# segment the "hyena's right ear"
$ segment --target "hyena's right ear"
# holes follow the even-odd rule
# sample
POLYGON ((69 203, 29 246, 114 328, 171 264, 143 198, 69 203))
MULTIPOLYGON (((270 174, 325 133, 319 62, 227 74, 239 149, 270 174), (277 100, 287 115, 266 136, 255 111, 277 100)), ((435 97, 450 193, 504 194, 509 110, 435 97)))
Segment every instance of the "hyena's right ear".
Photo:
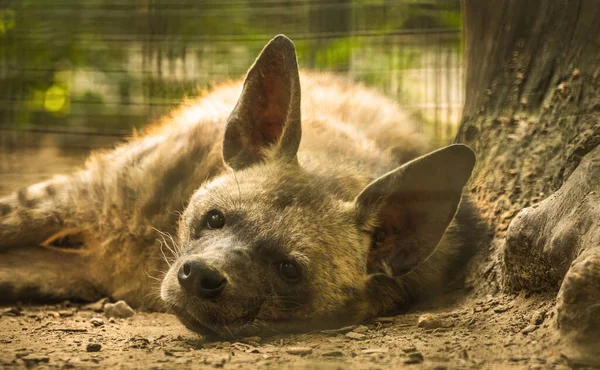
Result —
POLYGON ((229 118, 225 132, 223 146, 223 156, 226 163, 235 170, 245 168, 268 159, 277 158, 295 162, 301 136, 300 89, 298 69, 294 45, 291 40, 282 35, 278 35, 267 44, 247 74, 241 95, 229 118))
POLYGON ((469 147, 459 144, 443 148, 414 160, 372 182, 358 196, 355 202, 359 226, 372 234, 372 244, 369 252, 367 269, 369 273, 385 273, 392 276, 399 276, 411 270, 421 263, 433 252, 456 213, 461 197, 463 187, 470 177, 475 161, 475 155, 469 147))

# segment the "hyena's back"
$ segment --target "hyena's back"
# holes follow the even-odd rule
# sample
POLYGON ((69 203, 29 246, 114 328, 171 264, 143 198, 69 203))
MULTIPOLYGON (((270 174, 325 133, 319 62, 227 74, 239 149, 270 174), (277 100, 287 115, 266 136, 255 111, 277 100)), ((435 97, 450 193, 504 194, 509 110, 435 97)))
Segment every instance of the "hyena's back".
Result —
MULTIPOLYGON (((189 102, 146 133, 113 150, 92 155, 81 171, 22 189, 0 200, 0 297, 10 300, 38 298, 90 300, 108 295, 116 299, 125 297, 132 305, 156 308, 157 282, 151 278, 159 278, 167 266, 160 255, 172 256, 172 252, 162 245, 174 245, 170 235, 174 235, 179 217, 192 193, 201 183, 226 170, 221 153, 222 134, 227 118, 240 94, 242 83, 232 82, 220 86, 196 101, 189 102)), ((339 169, 339 165, 353 167, 373 178, 428 150, 426 141, 395 103, 371 90, 334 76, 310 73, 302 76, 302 100, 303 140, 298 154, 300 162, 306 167, 317 168, 325 173, 339 169)))

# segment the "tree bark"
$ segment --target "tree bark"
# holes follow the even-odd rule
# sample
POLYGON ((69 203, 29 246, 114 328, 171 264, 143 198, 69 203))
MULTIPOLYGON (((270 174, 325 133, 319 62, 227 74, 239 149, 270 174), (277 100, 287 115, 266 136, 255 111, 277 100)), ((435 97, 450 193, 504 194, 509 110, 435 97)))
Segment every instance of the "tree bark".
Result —
POLYGON ((466 69, 466 99, 457 141, 470 145, 479 157, 471 185, 471 193, 482 211, 483 217, 495 232, 494 241, 484 261, 479 261, 472 278, 478 291, 487 293, 501 291, 533 291, 558 292, 556 328, 581 343, 590 343, 594 335, 600 335, 600 290, 588 288, 600 286, 600 149, 596 149, 600 143, 600 1, 592 0, 499 0, 493 1, 463 0, 466 69))

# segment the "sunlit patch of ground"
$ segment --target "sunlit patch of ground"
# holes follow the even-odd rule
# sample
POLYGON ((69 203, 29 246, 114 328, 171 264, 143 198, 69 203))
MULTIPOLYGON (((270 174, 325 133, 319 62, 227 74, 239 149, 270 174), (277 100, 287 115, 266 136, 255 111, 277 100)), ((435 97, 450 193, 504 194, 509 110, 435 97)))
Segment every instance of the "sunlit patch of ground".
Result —
POLYGON ((2 309, 5 313, 0 319, 0 366, 7 368, 20 368, 28 366, 45 366, 49 368, 183 368, 191 367, 256 368, 302 367, 319 368, 422 368, 426 369, 485 368, 566 368, 568 360, 557 348, 549 327, 552 321, 549 300, 540 298, 489 297, 484 299, 452 306, 438 311, 426 310, 440 320, 429 328, 418 327, 418 320, 423 311, 373 320, 362 325, 327 331, 293 335, 281 335, 265 338, 254 337, 224 342, 207 341, 186 329, 171 314, 139 312, 127 319, 107 319, 102 313, 83 309, 70 303, 54 306, 40 306, 6 307, 2 309))

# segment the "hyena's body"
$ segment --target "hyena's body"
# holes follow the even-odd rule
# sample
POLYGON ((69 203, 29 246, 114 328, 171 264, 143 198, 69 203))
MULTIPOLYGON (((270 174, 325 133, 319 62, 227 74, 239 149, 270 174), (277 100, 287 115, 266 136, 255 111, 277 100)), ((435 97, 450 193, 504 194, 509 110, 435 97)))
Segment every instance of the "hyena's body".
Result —
MULTIPOLYGON (((405 303, 424 280, 435 286, 464 247, 460 242, 446 242, 423 264, 441 236, 436 225, 431 233, 439 235, 434 244, 413 255, 410 251, 390 252, 387 242, 396 243, 404 237, 390 236, 393 230, 404 228, 407 235, 419 229, 411 215, 393 214, 389 223, 362 213, 383 195, 366 199, 362 207, 352 206, 360 192, 375 179, 429 149, 423 136, 416 131, 395 103, 370 90, 327 75, 304 74, 300 80, 302 88, 302 141, 295 157, 300 136, 298 108, 293 107, 300 102, 293 48, 287 39, 278 36, 265 50, 249 74, 243 93, 241 83, 225 84, 179 111, 146 134, 110 152, 93 154, 82 171, 29 187, 0 200, 0 297, 10 300, 47 298, 92 300, 105 296, 126 300, 133 305, 153 309, 163 307, 157 298, 158 285, 151 277, 162 277, 168 268, 163 254, 176 265, 167 273, 162 288, 162 298, 188 326, 201 332, 244 334, 266 329, 295 330, 304 325, 327 326, 354 321, 390 310, 405 303), (181 290, 183 265, 193 257, 219 271, 229 285, 221 298, 187 297, 181 290), (264 252, 269 256, 280 254, 303 266, 303 279, 311 281, 284 285, 266 271, 272 262, 263 263, 256 249, 280 248, 284 251, 264 252), (224 230, 194 231, 198 224, 207 223, 204 215, 212 206, 228 218, 224 230), (407 262, 396 263, 398 252, 407 262), (369 284, 382 279, 376 290, 369 284), (298 127, 289 125, 297 115, 298 127), (235 277, 244 274, 244 284, 235 277), (365 244, 380 248, 361 248, 365 244), (164 244, 176 249, 174 254, 164 244)), ((454 215, 458 201, 453 194, 454 207, 442 230, 454 215)), ((427 184, 409 188, 410 195, 427 184)), ((457 169, 461 177, 471 170, 457 169)), ((421 241, 407 241, 419 248, 421 241)), ((444 239, 454 238, 448 231, 444 239)))

